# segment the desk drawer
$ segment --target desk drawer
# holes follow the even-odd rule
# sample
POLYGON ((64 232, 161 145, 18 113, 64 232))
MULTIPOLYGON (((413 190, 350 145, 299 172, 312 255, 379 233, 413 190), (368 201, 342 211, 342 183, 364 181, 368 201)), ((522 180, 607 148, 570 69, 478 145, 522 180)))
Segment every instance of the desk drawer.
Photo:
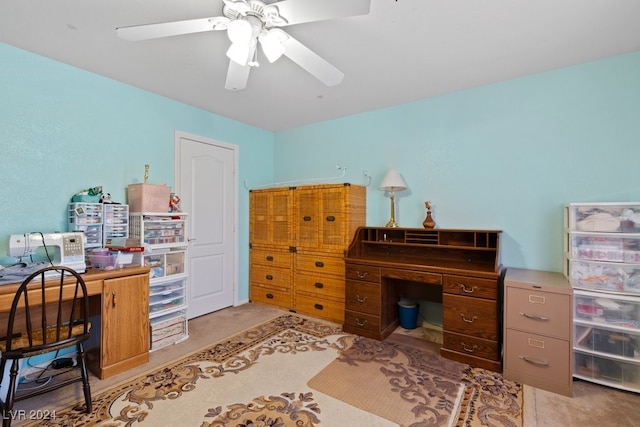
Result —
POLYGON ((569 373, 571 369, 570 364, 572 356, 569 341, 508 329, 506 339, 508 346, 505 352, 505 370, 516 371, 555 382, 566 384, 572 379, 569 373))
POLYGON ((407 281, 425 283, 438 285, 442 285, 442 274, 437 273, 433 273, 411 270, 397 269, 387 268, 383 268, 381 273, 383 277, 387 278, 398 279, 407 281))
POLYGON ((346 310, 345 313, 344 330, 355 334, 373 338, 380 335, 381 322, 379 316, 377 316, 346 310))
POLYGON ((507 287, 505 314, 507 327, 511 328, 560 338, 569 339, 571 334, 572 314, 571 295, 543 292, 538 290, 507 287))
POLYGON ((380 283, 381 279, 381 272, 379 267, 370 266, 366 265, 354 264, 346 263, 345 277, 348 279, 371 282, 380 283))
POLYGON ((445 331, 443 334, 443 347, 454 351, 473 356, 493 360, 499 360, 498 355, 498 343, 495 341, 478 338, 473 336, 458 334, 445 331))
POLYGON ((347 280, 346 291, 345 304, 348 310, 350 310, 380 316, 381 302, 381 290, 379 284, 367 283, 347 280))
POLYGON ((490 340, 497 340, 498 334, 497 309, 497 305, 496 301, 447 294, 443 294, 443 327, 445 331, 455 332, 490 340))
POLYGON ((461 276, 443 275, 443 292, 461 295, 495 300, 497 297, 497 280, 474 278, 461 276))

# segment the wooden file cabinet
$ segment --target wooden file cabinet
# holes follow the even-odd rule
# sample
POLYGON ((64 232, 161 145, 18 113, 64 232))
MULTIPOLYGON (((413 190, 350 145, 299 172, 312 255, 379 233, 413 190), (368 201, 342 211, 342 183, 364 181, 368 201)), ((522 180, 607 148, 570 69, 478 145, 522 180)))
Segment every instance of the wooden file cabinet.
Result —
POLYGON ((504 307, 505 329, 504 354, 504 376, 509 379, 568 396, 572 396, 572 305, 572 288, 564 276, 558 273, 518 269, 508 269, 505 278, 505 302, 504 307))

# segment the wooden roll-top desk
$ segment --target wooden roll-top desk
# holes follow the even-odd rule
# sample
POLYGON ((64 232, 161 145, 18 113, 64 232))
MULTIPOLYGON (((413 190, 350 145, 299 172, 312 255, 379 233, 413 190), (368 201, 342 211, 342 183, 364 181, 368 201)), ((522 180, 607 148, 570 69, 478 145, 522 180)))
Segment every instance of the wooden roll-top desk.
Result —
POLYGON ((478 367, 501 372, 502 320, 502 293, 504 270, 500 263, 500 231, 490 230, 425 229, 360 227, 357 232, 346 254, 346 270, 345 331, 382 341, 399 326, 397 303, 401 297, 442 303, 443 319, 443 335, 442 356, 478 367))

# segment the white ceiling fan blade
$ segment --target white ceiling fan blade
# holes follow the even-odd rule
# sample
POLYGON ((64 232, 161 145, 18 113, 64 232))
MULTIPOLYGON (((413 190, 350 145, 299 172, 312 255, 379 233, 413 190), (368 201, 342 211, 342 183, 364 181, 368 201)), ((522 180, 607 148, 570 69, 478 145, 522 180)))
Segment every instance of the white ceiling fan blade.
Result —
POLYGON ((287 21, 286 25, 293 25, 302 23, 326 20, 368 14, 370 7, 370 0, 285 0, 265 6, 266 14, 269 7, 276 7, 279 15, 287 21))
POLYGON ((158 38, 201 32, 226 29, 229 19, 224 17, 214 17, 162 23, 120 27, 116 29, 117 35, 122 38, 131 41, 139 41, 158 38))
POLYGON ((344 74, 339 70, 317 54, 295 39, 287 34, 288 38, 281 43, 285 48, 284 55, 289 58, 326 85, 329 86, 334 86, 342 82, 344 74))
MULTIPOLYGON (((249 74, 251 67, 250 65, 241 65, 230 59, 225 85, 225 89, 233 91, 241 90, 246 88, 247 83, 249 74)), ((254 49, 255 52, 255 46, 254 49)))

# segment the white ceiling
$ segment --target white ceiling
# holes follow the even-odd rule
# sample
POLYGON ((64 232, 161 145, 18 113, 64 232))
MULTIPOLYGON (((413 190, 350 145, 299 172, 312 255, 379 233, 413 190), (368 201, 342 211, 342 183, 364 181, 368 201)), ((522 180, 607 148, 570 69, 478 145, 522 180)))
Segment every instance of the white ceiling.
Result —
POLYGON ((138 42, 125 41, 116 36, 115 27, 217 16, 221 15, 222 0, 0 0, 0 41, 167 97, 224 116, 271 131, 278 131, 399 104, 558 68, 640 50, 640 0, 371 0, 371 14, 286 27, 286 31, 345 73, 344 81, 339 86, 327 87, 285 57, 272 64, 263 59, 260 67, 252 69, 246 90, 234 92, 223 89, 229 61, 225 55, 229 42, 224 31, 207 32, 138 42))

